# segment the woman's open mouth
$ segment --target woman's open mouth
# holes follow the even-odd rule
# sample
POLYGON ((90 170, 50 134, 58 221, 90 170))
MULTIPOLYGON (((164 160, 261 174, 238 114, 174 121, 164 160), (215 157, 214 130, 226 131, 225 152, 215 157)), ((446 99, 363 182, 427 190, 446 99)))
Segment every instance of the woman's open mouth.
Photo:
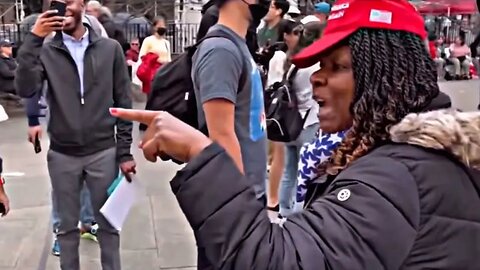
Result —
POLYGON ((317 104, 318 102, 319 107, 323 107, 325 104, 325 100, 321 99, 317 99, 317 104))

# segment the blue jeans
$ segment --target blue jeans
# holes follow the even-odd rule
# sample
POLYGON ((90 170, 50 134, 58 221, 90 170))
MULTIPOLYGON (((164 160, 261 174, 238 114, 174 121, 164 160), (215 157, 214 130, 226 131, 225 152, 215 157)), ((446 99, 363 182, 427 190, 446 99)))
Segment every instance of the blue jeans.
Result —
POLYGON ((301 148, 305 143, 309 143, 313 141, 319 128, 319 123, 306 127, 301 133, 297 140, 286 144, 285 147, 285 163, 284 172, 280 184, 279 202, 280 210, 280 214, 283 216, 287 216, 295 212, 295 207, 297 184, 297 180, 299 157, 301 148))
MULTIPOLYGON (((86 225, 92 225, 95 220, 92 206, 91 202, 90 193, 86 184, 85 183, 81 191, 80 198, 81 209, 80 216, 80 220, 81 224, 86 225)), ((58 231, 60 223, 60 219, 57 212, 57 201, 53 191, 52 192, 52 214, 53 232, 55 233, 58 231)))

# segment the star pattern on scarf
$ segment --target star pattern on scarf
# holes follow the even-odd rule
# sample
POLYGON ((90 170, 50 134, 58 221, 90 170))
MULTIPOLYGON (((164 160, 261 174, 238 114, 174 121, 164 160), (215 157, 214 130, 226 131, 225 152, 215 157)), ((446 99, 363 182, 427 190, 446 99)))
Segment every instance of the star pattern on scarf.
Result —
POLYGON ((297 202, 304 202, 307 191, 307 188, 311 181, 318 176, 318 167, 329 159, 334 151, 341 143, 346 133, 346 131, 336 133, 319 135, 319 136, 314 142, 304 145, 300 151, 299 168, 297 179, 298 180, 297 193, 296 198, 297 202))

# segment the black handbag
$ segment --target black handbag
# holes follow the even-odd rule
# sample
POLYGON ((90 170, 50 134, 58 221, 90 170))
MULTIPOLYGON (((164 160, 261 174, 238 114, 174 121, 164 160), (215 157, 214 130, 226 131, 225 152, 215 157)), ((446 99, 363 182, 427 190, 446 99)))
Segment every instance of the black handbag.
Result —
POLYGON ((294 67, 287 79, 287 74, 285 74, 283 82, 278 82, 269 87, 265 92, 265 103, 268 139, 277 142, 291 142, 296 140, 299 136, 304 127, 305 120, 308 115, 309 111, 305 117, 302 117, 298 108, 298 99, 295 91, 292 86, 293 84, 293 80, 298 71, 298 67, 294 67))

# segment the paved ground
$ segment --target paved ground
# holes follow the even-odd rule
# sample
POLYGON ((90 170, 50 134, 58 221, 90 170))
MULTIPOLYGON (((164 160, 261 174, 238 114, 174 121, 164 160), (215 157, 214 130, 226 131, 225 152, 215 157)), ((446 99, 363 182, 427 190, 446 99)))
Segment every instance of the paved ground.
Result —
MULTIPOLYGON (((5 160, 4 165, 7 174, 20 176, 9 176, 7 186, 13 209, 10 215, 0 221, 0 270, 54 270, 59 269, 57 258, 50 255, 51 230, 49 225, 50 209, 50 186, 46 170, 45 151, 38 155, 34 155, 32 146, 26 142, 26 120, 19 116, 1 124, 0 132, 0 153, 5 160)), ((135 149, 134 154, 138 162, 138 178, 146 187, 147 193, 132 211, 122 233, 122 249, 123 269, 131 270, 170 269, 194 269, 196 254, 193 236, 170 190, 169 181, 179 167, 170 163, 149 164, 143 161, 141 153, 135 149)), ((440 83, 442 90, 450 94, 455 105, 465 110, 475 110, 480 99, 480 81, 470 81, 466 82, 450 82, 440 83)), ((99 269, 99 250, 95 243, 81 240, 82 269, 91 270, 99 269)), ((42 140, 43 148, 47 149, 47 140, 42 140)))
MULTIPOLYGON (((5 172, 10 175, 20 173, 25 175, 7 177, 7 187, 13 209, 10 215, 0 221, 0 270, 16 270, 59 269, 58 258, 50 255, 50 244, 52 239, 50 225, 50 185, 46 168, 46 150, 38 155, 34 154, 32 146, 26 142, 26 120, 22 117, 16 117, 0 125, 0 152, 4 160, 5 172)), ((195 269, 196 261, 196 252, 193 236, 170 190, 169 181, 179 167, 170 163, 149 164, 144 161, 140 152, 135 149, 134 154, 138 163, 138 179, 145 185, 147 193, 132 211, 122 232, 122 251, 123 269, 131 270, 170 269, 195 269)), ((82 269, 91 270, 101 269, 99 265, 99 250, 97 244, 83 239, 81 245, 82 269)), ((48 144, 47 140, 43 140, 42 145, 45 150, 48 144)))
POLYGON ((477 110, 480 100, 480 80, 472 80, 468 81, 448 82, 440 82, 440 89, 446 93, 451 97, 453 105, 458 108, 465 111, 472 111, 477 110))

